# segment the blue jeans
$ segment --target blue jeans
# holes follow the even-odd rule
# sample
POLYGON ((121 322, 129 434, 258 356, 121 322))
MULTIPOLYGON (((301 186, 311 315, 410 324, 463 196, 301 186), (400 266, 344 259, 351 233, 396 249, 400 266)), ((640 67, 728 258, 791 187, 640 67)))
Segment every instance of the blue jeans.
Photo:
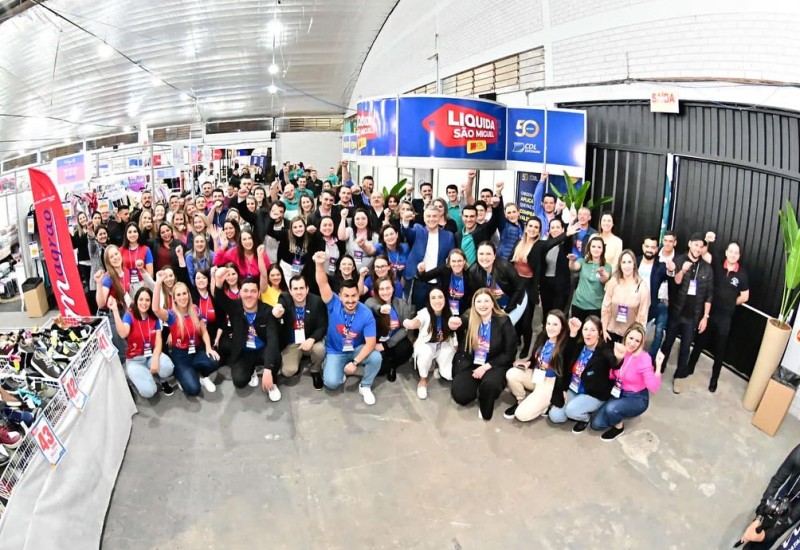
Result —
MULTIPOLYGON (((361 345, 351 352, 341 353, 333 353, 328 350, 323 366, 323 381, 326 388, 333 390, 338 388, 343 384, 344 376, 344 368, 346 364, 354 359, 365 346, 361 345)), ((371 387, 371 386, 381 367, 381 354, 377 351, 373 350, 364 362, 364 374, 360 385, 364 387, 371 387)))
POLYGON ((219 368, 218 362, 208 357, 204 350, 198 350, 195 354, 190 354, 185 350, 176 348, 172 348, 170 352, 171 357, 174 364, 174 374, 184 392, 188 396, 194 396, 199 395, 201 387, 199 381, 200 376, 204 377, 208 376, 219 368))
MULTIPOLYGON (((136 357, 127 359, 125 366, 126 372, 128 377, 133 384, 140 396, 147 398, 153 397, 158 389, 153 375, 150 370, 152 363, 152 357, 146 357, 142 355, 136 357)), ((158 374, 159 382, 165 381, 173 374, 174 368, 174 364, 168 355, 162 352, 159 356, 158 369, 158 374)))
POLYGON ((668 304, 660 301, 659 302, 656 307, 655 328, 653 341, 649 352, 654 364, 657 353, 659 350, 663 341, 665 331, 667 327, 668 319, 668 304))
POLYGON ((620 398, 613 398, 603 404, 592 419, 591 426, 593 430, 603 430, 620 423, 627 418, 632 418, 641 415, 647 410, 649 403, 649 393, 646 388, 638 392, 632 392, 622 391, 620 398))
POLYGON ((605 402, 587 394, 578 394, 568 389, 567 401, 564 408, 551 407, 549 414, 549 420, 554 423, 558 424, 563 423, 570 419, 577 421, 588 422, 591 417, 591 413, 599 409, 605 402))

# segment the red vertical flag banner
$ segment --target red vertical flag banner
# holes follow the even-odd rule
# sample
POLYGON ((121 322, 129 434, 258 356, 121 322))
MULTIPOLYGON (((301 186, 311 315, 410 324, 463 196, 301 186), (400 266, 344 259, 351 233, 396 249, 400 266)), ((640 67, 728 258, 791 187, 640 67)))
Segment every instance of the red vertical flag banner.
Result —
POLYGON ((53 183, 47 174, 35 169, 28 169, 41 242, 41 254, 45 261, 57 301, 61 315, 71 317, 89 316, 90 312, 84 293, 72 245, 71 238, 60 198, 53 183))

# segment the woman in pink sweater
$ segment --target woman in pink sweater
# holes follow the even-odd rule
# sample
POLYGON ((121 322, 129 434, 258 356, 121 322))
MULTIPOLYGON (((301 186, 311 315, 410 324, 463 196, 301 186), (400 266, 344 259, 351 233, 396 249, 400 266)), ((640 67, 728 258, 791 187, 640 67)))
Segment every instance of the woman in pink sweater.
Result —
POLYGON ((593 430, 605 430, 601 437, 602 441, 612 441, 624 432, 623 420, 641 415, 647 410, 649 403, 649 392, 657 392, 661 384, 661 373, 660 364, 663 359, 663 354, 659 354, 655 370, 648 352, 644 352, 645 330, 641 324, 635 322, 625 332, 622 344, 615 344, 615 355, 622 361, 619 369, 610 370, 609 377, 616 382, 611 392, 612 397, 598 410, 592 420, 591 425, 593 430))

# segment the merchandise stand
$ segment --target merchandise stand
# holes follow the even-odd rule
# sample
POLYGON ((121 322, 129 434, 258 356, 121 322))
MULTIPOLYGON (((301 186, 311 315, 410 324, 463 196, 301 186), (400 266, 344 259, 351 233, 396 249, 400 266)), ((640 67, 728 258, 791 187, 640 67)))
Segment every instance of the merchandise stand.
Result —
MULTIPOLYGON (((111 343, 111 333, 108 321, 105 317, 69 365, 79 388, 88 397, 80 411, 68 398, 59 381, 47 381, 59 391, 45 407, 42 414, 49 423, 56 438, 66 450, 56 466, 51 465, 30 433, 26 435, 0 477, 0 495, 8 504, 0 509, 0 550, 95 549, 99 547, 106 513, 127 445, 132 425, 132 417, 137 411, 115 349, 111 343), (108 346, 114 353, 102 353, 108 346)), ((13 373, 13 368, 6 357, 0 357, 0 372, 13 373)))

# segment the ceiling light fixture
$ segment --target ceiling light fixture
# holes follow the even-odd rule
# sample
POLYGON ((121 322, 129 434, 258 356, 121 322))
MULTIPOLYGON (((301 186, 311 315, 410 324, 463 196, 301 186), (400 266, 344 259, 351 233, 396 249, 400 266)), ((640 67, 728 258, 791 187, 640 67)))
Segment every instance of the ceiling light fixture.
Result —
POLYGON ((270 75, 274 75, 278 73, 279 71, 279 67, 274 62, 268 67, 268 71, 270 75))
POLYGON ((98 47, 98 54, 101 59, 106 59, 112 56, 115 50, 105 42, 102 42, 98 47))
POLYGON ((132 131, 132 127, 129 125, 127 125, 123 127, 123 132, 128 133, 129 133, 132 131))
POLYGON ((267 24, 267 31, 275 34, 279 34, 283 29, 283 25, 276 19, 274 19, 267 24))
POLYGON ((271 84, 267 89, 269 93, 274 95, 275 94, 277 93, 278 89, 274 84, 271 84))

